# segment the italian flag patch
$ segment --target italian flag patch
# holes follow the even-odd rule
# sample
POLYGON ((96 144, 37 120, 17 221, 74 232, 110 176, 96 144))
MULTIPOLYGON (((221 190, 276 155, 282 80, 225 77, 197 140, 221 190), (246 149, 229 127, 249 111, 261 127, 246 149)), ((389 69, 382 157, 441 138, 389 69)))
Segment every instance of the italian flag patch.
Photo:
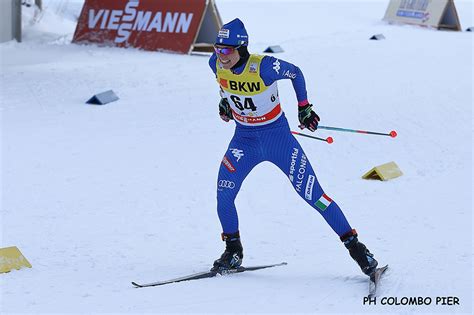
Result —
POLYGON ((315 206, 319 208, 321 211, 325 211, 328 206, 329 206, 332 201, 326 194, 323 194, 319 200, 315 202, 315 206))

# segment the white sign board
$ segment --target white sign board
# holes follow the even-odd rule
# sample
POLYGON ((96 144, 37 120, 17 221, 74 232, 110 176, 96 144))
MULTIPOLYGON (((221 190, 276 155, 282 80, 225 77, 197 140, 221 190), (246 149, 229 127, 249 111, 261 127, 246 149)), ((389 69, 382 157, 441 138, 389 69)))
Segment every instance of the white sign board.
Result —
POLYGON ((448 29, 460 31, 461 29, 459 20, 453 0, 390 0, 390 1, 383 20, 390 22, 420 25, 440 29, 448 29))

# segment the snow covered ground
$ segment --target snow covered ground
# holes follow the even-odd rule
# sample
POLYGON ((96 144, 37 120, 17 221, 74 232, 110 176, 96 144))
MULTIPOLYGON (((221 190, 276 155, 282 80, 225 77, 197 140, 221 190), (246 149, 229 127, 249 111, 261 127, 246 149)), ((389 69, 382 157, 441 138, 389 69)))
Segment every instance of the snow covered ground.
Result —
MULTIPOLYGON (((432 305, 408 306, 362 304, 368 282, 324 220, 295 194, 284 175, 272 164, 260 164, 246 180, 237 200, 246 265, 288 261, 287 267, 147 289, 134 289, 129 281, 149 282, 207 270, 223 249, 216 209, 215 190, 218 167, 234 127, 221 121, 217 113, 218 89, 206 57, 170 54, 70 44, 82 1, 45 0, 43 14, 24 23, 24 42, 0 43, 1 186, 0 247, 18 246, 34 267, 0 275, 0 310, 1 314, 35 313, 472 313, 472 233, 473 33, 437 31, 410 26, 391 26, 381 21, 389 1, 216 1, 224 22, 239 16, 248 26, 251 52, 260 52, 269 45, 280 44, 286 51, 277 57, 298 64, 305 74, 309 96, 324 124, 386 132, 395 129, 399 135, 396 139, 319 130, 315 135, 335 137, 332 145, 305 138, 299 138, 326 191, 337 201, 361 237, 382 264, 391 264, 380 290, 381 297, 432 297, 432 305), (388 182, 364 181, 359 177, 373 166, 395 160, 405 175, 388 182), (91 95, 113 88, 121 100, 101 107, 83 104, 91 95), (435 305, 437 296, 458 296, 461 305, 449 306, 435 305), (368 41, 370 35, 384 33, 386 41, 368 41)), ((292 128, 297 129, 296 99, 290 81, 280 83, 280 98, 292 128)), ((472 1, 455 1, 463 28, 474 25, 472 1)), ((31 9, 24 16, 33 18, 31 9)))

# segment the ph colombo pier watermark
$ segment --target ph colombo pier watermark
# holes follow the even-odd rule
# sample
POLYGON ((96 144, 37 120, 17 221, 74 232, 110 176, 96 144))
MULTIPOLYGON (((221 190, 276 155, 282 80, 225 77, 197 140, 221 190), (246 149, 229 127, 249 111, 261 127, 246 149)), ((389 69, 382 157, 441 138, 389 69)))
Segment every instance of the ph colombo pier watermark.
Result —
POLYGON ((387 296, 383 297, 363 297, 363 305, 376 305, 399 306, 433 305, 446 306, 451 306, 460 305, 460 301, 459 297, 453 296, 447 296, 425 297, 420 296, 410 297, 402 297, 387 296))

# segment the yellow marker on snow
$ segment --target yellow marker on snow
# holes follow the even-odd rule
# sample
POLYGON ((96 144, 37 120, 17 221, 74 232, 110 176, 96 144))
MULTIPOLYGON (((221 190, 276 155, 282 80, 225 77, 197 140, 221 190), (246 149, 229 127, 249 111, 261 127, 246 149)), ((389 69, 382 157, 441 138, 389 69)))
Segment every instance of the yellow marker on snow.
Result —
POLYGON ((22 254, 19 249, 15 246, 12 247, 0 248, 0 273, 4 273, 9 272, 13 269, 19 270, 20 268, 25 267, 32 268, 31 264, 28 261, 22 254))
POLYGON ((362 176, 363 179, 375 179, 385 181, 401 176, 403 174, 396 163, 392 161, 388 163, 377 166, 373 168, 362 176))

